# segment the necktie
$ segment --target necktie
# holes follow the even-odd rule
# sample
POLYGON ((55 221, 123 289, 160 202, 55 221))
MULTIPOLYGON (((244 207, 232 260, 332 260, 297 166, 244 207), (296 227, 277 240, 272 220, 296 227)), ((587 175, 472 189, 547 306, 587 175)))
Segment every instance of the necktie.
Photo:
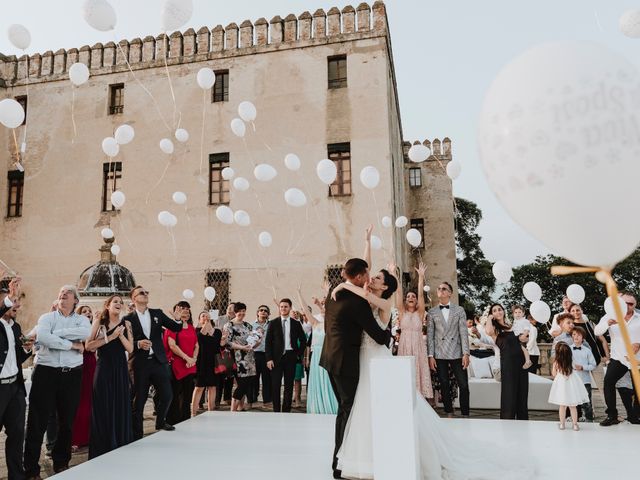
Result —
POLYGON ((573 350, 581 350, 581 347, 577 347, 575 346, 574 345, 573 350))
POLYGON ((451 308, 450 307, 449 305, 439 305, 440 310, 447 309, 451 308))

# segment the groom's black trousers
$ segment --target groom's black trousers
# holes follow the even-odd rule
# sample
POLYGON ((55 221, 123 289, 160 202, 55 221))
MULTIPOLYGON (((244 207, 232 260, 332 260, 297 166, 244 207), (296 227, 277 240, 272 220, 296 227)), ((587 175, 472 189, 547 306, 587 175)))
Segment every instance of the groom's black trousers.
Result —
POLYGON ((440 383, 442 399, 446 413, 453 413, 453 406, 451 385, 449 379, 449 366, 451 367, 459 388, 459 394, 460 408, 462 415, 469 416, 469 392, 467 371, 462 367, 462 359, 436 359, 437 368, 437 372, 440 383))
POLYGON ((337 454, 342 444, 345 429, 353 404, 358 384, 358 377, 336 375, 329 373, 330 382, 338 402, 338 409, 336 418, 335 435, 335 448, 333 456, 332 466, 333 470, 337 470, 337 454))

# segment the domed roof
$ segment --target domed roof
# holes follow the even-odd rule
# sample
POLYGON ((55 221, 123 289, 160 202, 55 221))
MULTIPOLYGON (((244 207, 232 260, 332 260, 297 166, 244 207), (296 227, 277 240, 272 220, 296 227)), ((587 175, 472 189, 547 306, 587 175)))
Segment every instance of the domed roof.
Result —
POLYGON ((130 270, 118 263, 115 257, 111 252, 111 245, 115 239, 105 239, 105 244, 100 248, 101 258, 99 262, 85 269, 81 274, 77 284, 80 296, 108 296, 113 294, 117 294, 127 296, 131 290, 136 285, 135 280, 130 270))

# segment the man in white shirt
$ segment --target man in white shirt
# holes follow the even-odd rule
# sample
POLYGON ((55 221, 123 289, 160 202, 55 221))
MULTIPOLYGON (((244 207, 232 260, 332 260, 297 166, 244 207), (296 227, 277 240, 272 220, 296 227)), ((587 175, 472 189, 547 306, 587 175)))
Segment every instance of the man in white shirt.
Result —
MULTIPOLYGON (((630 364, 617 320, 609 318, 606 314, 594 329, 595 335, 603 335, 608 329, 611 340, 611 359, 608 365, 604 380, 604 395, 607 408, 606 409, 607 418, 600 423, 601 426, 611 426, 619 423, 616 405, 616 383, 630 371, 630 364)), ((635 312, 636 302, 634 295, 628 292, 622 292, 621 297, 627 307, 627 311, 624 317, 636 359, 640 348, 640 315, 635 312)), ((634 424, 640 424, 640 410, 636 401, 627 420, 634 424)), ((633 394, 622 389, 618 391, 622 395, 631 395, 633 394)), ((633 403, 630 398, 623 398, 625 405, 633 403)))

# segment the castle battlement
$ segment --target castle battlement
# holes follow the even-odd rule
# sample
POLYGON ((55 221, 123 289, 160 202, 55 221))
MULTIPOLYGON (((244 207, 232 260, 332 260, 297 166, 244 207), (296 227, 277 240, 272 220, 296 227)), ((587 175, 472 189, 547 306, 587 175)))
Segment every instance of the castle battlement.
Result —
POLYGON ((408 156, 408 152, 412 145, 417 145, 421 144, 431 149, 431 156, 427 159, 432 161, 435 157, 446 160, 451 160, 452 156, 451 149, 451 142, 450 138, 446 137, 441 141, 440 139, 436 138, 431 141, 427 139, 420 141, 417 140, 413 142, 405 141, 403 143, 403 149, 405 161, 409 161, 408 156))
POLYGON ((306 11, 298 16, 290 14, 283 18, 276 16, 269 21, 262 17, 254 22, 246 20, 239 25, 231 23, 225 27, 218 25, 213 28, 202 27, 196 31, 192 28, 182 32, 176 31, 169 35, 163 34, 119 42, 97 43, 91 47, 87 45, 77 49, 50 51, 20 57, 0 55, 0 86, 12 87, 25 84, 28 71, 29 83, 35 83, 68 79, 69 68, 76 62, 85 63, 93 75, 128 71, 127 60, 133 70, 163 66, 165 61, 170 65, 203 61, 259 53, 385 36, 388 32, 385 4, 377 0, 372 6, 362 2, 357 8, 349 5, 340 10, 335 7, 326 12, 320 8, 312 14, 306 11))

